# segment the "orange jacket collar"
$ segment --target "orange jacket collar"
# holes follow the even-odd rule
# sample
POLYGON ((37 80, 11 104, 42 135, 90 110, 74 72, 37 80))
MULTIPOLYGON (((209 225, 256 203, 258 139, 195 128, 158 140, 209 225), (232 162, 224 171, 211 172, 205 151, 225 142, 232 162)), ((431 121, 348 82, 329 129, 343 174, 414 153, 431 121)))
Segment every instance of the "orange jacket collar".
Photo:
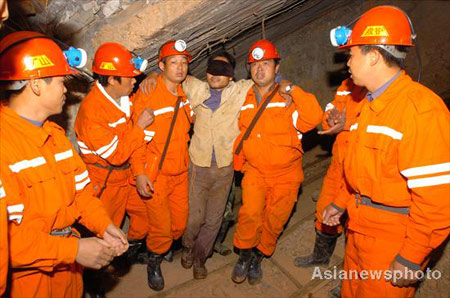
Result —
POLYGON ((392 82, 392 83, 385 91, 385 92, 371 102, 369 103, 369 107, 377 114, 381 112, 391 101, 395 100, 395 96, 392 96, 392 92, 397 92, 398 88, 396 86, 405 82, 405 80, 411 80, 409 76, 406 74, 404 70, 402 70, 400 76, 392 82))
MULTIPOLYGON (((166 91, 167 89, 167 92, 173 94, 168 90, 167 86, 164 81, 163 76, 161 73, 158 77, 157 82, 157 86, 163 86, 166 91)), ((185 98, 187 97, 184 92, 183 92, 181 83, 179 83, 177 89, 177 96, 181 96, 181 97, 185 98)))
POLYGON ((44 121, 42 128, 35 125, 24 119, 13 110, 6 106, 3 105, 0 107, 2 116, 7 117, 8 121, 15 127, 22 132, 34 143, 38 146, 42 147, 50 135, 51 129, 51 124, 48 120, 44 121))

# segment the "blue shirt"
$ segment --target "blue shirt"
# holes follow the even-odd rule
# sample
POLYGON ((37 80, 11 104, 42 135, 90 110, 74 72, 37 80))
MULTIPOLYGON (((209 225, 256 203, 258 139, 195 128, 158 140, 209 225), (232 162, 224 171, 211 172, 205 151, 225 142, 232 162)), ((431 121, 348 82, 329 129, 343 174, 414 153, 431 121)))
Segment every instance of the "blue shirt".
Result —
POLYGON ((43 123, 44 122, 35 121, 21 116, 21 118, 22 118, 27 121, 31 123, 36 126, 41 127, 42 127, 43 123))
MULTIPOLYGON (((205 101, 204 102, 205 105, 213 111, 213 113, 217 110, 220 105, 221 102, 222 90, 220 91, 210 88, 210 92, 211 96, 205 101)), ((212 162, 216 162, 215 153, 214 147, 213 146, 212 155, 212 162)))
POLYGON ((370 102, 377 98, 378 97, 383 93, 384 93, 387 88, 391 85, 393 81, 400 76, 401 72, 400 70, 398 73, 383 85, 375 91, 373 92, 368 92, 366 96, 366 97, 368 100, 370 102))

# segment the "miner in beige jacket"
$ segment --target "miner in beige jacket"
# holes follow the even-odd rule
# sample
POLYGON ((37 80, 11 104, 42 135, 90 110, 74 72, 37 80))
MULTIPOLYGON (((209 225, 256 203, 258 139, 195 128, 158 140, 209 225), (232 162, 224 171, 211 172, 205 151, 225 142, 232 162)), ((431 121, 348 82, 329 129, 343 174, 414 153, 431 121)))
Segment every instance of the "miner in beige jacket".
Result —
POLYGON ((185 81, 182 86, 184 91, 190 100, 195 115, 194 130, 189 149, 191 163, 189 179, 189 215, 187 229, 182 239, 184 249, 181 261, 183 268, 190 268, 193 264, 193 274, 196 279, 204 278, 208 275, 205 265, 206 260, 211 253, 220 227, 234 173, 232 164, 233 158, 233 146, 235 139, 239 134, 238 121, 239 114, 247 93, 254 82, 250 80, 233 81, 235 60, 227 51, 209 56, 206 74, 207 83, 190 76, 185 81))

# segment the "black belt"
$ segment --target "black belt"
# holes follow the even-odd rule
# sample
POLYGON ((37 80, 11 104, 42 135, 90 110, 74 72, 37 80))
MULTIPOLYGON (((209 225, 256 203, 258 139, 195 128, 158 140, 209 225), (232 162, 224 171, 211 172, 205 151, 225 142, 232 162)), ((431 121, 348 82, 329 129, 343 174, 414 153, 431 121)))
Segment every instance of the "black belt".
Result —
POLYGON ((405 215, 409 215, 409 207, 396 207, 388 206, 372 201, 369 197, 365 196, 361 196, 360 194, 355 194, 356 200, 356 206, 358 207, 359 204, 364 205, 382 210, 394 213, 405 215))
POLYGON ((114 165, 104 166, 97 163, 95 163, 91 165, 93 165, 97 167, 109 170, 124 170, 129 169, 131 165, 128 163, 126 163, 120 166, 112 166, 114 165))

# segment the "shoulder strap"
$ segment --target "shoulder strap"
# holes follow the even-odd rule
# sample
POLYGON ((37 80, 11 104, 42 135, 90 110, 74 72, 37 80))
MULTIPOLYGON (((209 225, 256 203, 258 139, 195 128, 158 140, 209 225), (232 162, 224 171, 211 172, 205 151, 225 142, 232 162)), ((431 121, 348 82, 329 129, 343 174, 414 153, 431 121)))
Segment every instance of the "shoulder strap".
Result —
POLYGON ((242 149, 243 145, 243 143, 249 136, 255 125, 257 121, 260 117, 268 104, 278 91, 279 87, 278 83, 272 92, 265 100, 261 105, 244 134, 239 143, 235 152, 238 155, 242 149))
POLYGON ((180 105, 182 97, 180 96, 179 95, 175 104, 174 111, 174 113, 173 118, 172 118, 169 130, 164 147, 161 157, 158 167, 159 170, 161 170, 163 165, 164 160, 167 153, 167 152, 171 137, 173 131, 180 105))

